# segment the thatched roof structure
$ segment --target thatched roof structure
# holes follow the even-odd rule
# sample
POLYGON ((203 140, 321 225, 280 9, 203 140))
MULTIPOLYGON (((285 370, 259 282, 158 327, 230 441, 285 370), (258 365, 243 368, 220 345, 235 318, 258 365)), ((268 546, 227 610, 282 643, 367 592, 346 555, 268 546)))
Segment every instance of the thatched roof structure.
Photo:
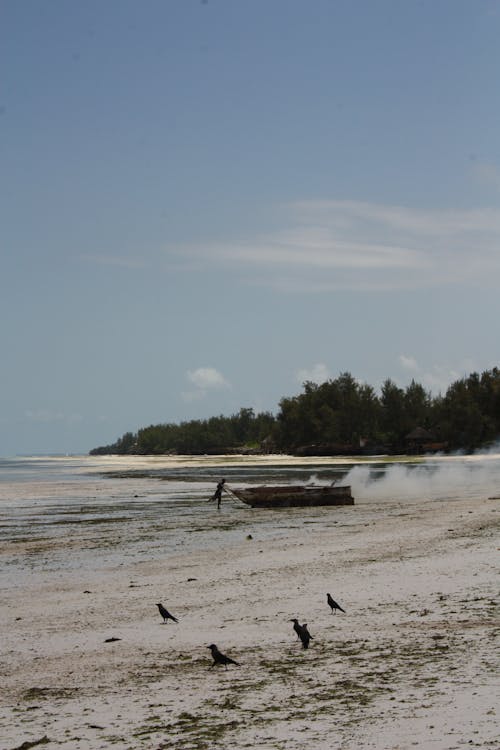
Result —
POLYGON ((434 438, 433 434, 427 430, 418 426, 405 436, 405 440, 417 442, 428 441, 432 441, 434 438))

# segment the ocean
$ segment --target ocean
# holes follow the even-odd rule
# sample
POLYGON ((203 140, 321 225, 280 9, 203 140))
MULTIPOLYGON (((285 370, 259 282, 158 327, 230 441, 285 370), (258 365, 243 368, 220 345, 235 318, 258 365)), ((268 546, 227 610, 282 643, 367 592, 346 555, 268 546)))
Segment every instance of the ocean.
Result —
POLYGON ((39 572, 52 575, 84 575, 86 570, 92 571, 186 553, 193 549, 223 546, 258 530, 260 538, 285 536, 289 529, 308 523, 329 525, 358 523, 411 500, 453 499, 466 496, 471 498, 500 495, 500 452, 471 456, 412 458, 377 457, 358 459, 332 458, 295 458, 287 456, 148 457, 92 456, 62 456, 0 458, 0 586, 11 588, 39 572), (351 484, 356 504, 352 507, 325 509, 255 510, 224 494, 221 513, 208 501, 222 476, 230 487, 259 483, 311 482, 328 483, 335 481, 351 484))

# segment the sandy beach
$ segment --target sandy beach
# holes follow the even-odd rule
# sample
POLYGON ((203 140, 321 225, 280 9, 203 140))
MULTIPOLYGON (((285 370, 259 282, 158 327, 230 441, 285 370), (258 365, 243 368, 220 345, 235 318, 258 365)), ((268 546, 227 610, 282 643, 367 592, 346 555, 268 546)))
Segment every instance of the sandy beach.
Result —
MULTIPOLYGON (((470 498, 465 491, 461 497, 357 500, 355 507, 272 511, 242 510, 227 499, 220 513, 207 503, 198 535, 212 534, 210 543, 171 553, 168 548, 148 560, 128 558, 81 571, 69 562, 83 542, 77 537, 50 541, 16 540, 15 554, 35 563, 22 584, 3 587, 0 615, 2 638, 2 675, 0 721, 0 749, 5 750, 43 746, 72 750, 159 748, 206 750, 214 748, 335 748, 351 750, 358 748, 452 750, 465 747, 500 748, 499 632, 498 579, 500 493, 470 498), (36 567, 39 554, 49 555, 67 548, 68 565, 48 570, 36 567), (307 622, 312 638, 309 650, 303 650, 289 620, 307 622), (211 668, 211 642, 241 665, 211 668), (180 622, 164 624, 155 604, 162 601, 180 622), (332 614, 325 600, 328 591, 347 612, 332 614)), ((114 531, 110 527, 98 544, 111 544, 114 531)))

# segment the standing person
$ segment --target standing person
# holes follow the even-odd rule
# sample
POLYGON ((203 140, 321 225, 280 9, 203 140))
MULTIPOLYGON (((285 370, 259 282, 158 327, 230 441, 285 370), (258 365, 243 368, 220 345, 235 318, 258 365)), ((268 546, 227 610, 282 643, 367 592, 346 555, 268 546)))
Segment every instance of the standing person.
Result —
POLYGON ((221 480, 217 485, 216 490, 214 494, 211 499, 213 500, 217 500, 217 509, 220 510, 222 492, 225 488, 224 487, 225 483, 225 479, 221 479, 221 480))

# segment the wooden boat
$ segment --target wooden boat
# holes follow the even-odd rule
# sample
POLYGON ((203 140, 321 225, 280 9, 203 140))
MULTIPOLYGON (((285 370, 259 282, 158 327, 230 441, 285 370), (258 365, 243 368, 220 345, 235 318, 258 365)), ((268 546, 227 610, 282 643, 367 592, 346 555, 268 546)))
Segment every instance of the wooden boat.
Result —
POLYGON ((253 507, 264 508, 299 507, 354 505, 354 500, 351 493, 351 487, 347 485, 262 485, 230 490, 239 500, 253 507))

